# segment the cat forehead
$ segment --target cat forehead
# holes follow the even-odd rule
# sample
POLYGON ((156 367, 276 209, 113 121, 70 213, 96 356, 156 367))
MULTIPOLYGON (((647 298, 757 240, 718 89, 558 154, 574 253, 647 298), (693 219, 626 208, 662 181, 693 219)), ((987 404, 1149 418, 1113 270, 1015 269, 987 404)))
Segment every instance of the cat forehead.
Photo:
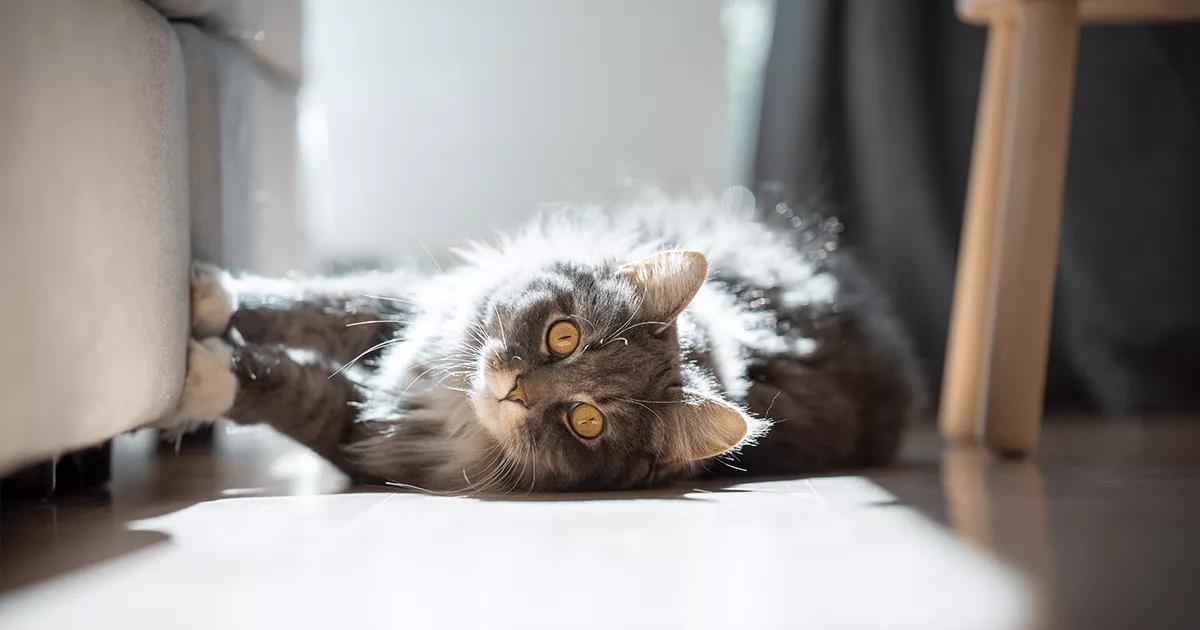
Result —
POLYGON ((634 298, 633 286, 616 273, 616 265, 587 265, 560 263, 545 268, 510 283, 503 295, 506 300, 517 302, 532 302, 538 299, 573 299, 587 302, 586 298, 593 298, 601 297, 630 299, 634 298))
POLYGON ((542 334, 542 329, 562 319, 571 320, 578 326, 582 335, 587 337, 620 327, 628 318, 636 316, 637 304, 636 300, 618 287, 588 287, 584 289, 562 290, 553 291, 535 284, 502 294, 487 310, 504 325, 512 324, 521 326, 523 331, 529 334, 542 334))
POLYGON ((616 396, 628 396, 662 389, 677 381, 677 371, 672 369, 675 363, 667 349, 634 343, 627 346, 619 340, 595 352, 586 352, 571 364, 558 363, 550 364, 550 368, 556 368, 577 385, 588 389, 593 395, 616 396))

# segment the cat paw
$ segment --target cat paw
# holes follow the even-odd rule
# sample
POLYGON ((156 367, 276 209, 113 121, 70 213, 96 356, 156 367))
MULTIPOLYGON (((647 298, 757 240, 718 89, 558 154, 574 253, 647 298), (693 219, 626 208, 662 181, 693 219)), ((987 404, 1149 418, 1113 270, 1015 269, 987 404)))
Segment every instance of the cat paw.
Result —
POLYGON ((236 309, 236 297, 230 287, 230 278, 228 273, 211 264, 196 262, 191 267, 190 288, 192 333, 194 337, 201 338, 222 335, 228 327, 233 314, 236 309))
POLYGON ((232 408, 238 388, 237 378, 232 369, 233 348, 220 339, 213 337, 201 341, 189 340, 187 371, 179 408, 176 414, 177 424, 198 420, 217 418, 232 408))

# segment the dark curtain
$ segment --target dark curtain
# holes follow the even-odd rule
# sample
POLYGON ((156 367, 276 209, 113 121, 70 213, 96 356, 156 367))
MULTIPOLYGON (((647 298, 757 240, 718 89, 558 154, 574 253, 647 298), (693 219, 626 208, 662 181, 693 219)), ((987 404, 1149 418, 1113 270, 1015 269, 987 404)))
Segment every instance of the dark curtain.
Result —
MULTIPOLYGON (((932 384, 940 383, 986 31, 957 21, 952 1, 850 0, 779 0, 765 84, 756 173, 768 194, 784 196, 795 204, 837 214, 846 226, 845 241, 888 293, 911 332, 932 384)), ((1200 113, 1200 24, 1087 27, 1081 33, 1047 392, 1049 408, 1099 410, 1110 414, 1200 410, 1200 113)))

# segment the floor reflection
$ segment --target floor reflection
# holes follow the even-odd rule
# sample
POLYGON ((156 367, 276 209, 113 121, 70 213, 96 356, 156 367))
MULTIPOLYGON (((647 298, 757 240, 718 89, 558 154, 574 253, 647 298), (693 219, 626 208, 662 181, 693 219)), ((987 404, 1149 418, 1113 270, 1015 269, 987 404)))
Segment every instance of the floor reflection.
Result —
POLYGON ((1147 627, 1192 629, 1200 626, 1200 550, 1200 500, 1200 423, 1194 418, 1077 418, 1055 419, 1044 424, 1039 453, 1031 459, 1002 459, 982 450, 945 448, 932 429, 911 435, 899 465, 867 473, 870 478, 951 531, 963 541, 1020 570, 1036 587, 1041 625, 1052 628, 1118 629, 1147 627))
POLYGON ((1066 621, 1053 605, 1056 601, 1053 559, 1047 522, 1045 487, 1038 464, 1028 459, 1001 459, 982 447, 952 444, 943 450, 941 464, 941 475, 950 526, 960 539, 1011 563, 1025 572, 1036 586, 1039 627, 1066 627, 1066 621))

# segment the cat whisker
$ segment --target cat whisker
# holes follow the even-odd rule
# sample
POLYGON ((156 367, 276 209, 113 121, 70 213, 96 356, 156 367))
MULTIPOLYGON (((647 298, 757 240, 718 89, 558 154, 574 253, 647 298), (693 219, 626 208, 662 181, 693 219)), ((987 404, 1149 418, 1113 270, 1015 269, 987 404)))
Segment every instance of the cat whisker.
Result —
POLYGON ((352 322, 345 325, 346 328, 370 324, 380 324, 385 323, 402 324, 407 323, 401 320, 393 320, 385 319, 383 320, 372 320, 352 322))
POLYGON ((782 394, 782 390, 778 390, 776 394, 772 399, 767 408, 762 414, 763 417, 768 417, 769 414, 778 397, 782 394))
POLYGON ((742 472, 747 472, 747 469, 736 466, 727 462, 720 458, 718 458, 715 460, 729 468, 735 470, 742 472))
POLYGON ((349 369, 365 356, 375 351, 396 343, 403 341, 400 339, 393 339, 375 345, 361 353, 349 362, 343 365, 326 378, 331 379, 341 373, 349 369))
POLYGON ((681 402, 680 400, 657 400, 635 399, 621 399, 634 402, 654 404, 677 404, 681 402))
POLYGON ((436 385, 452 391, 456 391, 468 394, 474 393, 472 391, 464 388, 444 384, 444 381, 448 378, 455 376, 461 377, 464 373, 456 373, 452 372, 444 375, 436 382, 436 385))
POLYGON ((627 327, 615 334, 622 334, 626 333, 631 330, 640 326, 651 325, 655 324, 660 325, 667 327, 674 325, 673 322, 648 321, 646 322, 641 322, 627 327))
POLYGON ((517 465, 523 461, 513 457, 506 453, 506 457, 508 464, 504 469, 502 473, 498 478, 495 485, 502 487, 503 490, 502 495, 506 495, 510 493, 514 487, 515 481, 511 476, 517 469, 517 465))
POLYGON ((384 296, 364 293, 361 293, 360 296, 370 299, 389 301, 412 305, 416 305, 416 303, 408 299, 384 296))
POLYGON ((473 490, 479 493, 488 492, 498 481, 503 474, 504 469, 508 463, 508 457, 506 452, 502 446, 498 442, 494 442, 492 448, 493 454, 488 467, 490 470, 489 474, 484 477, 483 483, 473 490))
MULTIPOLYGON (((494 470, 492 467, 493 462, 497 462, 497 457, 501 455, 499 445, 494 442, 484 450, 481 459, 490 455, 489 463, 482 467, 483 470, 494 470)), ((469 494, 476 491, 478 484, 470 479, 467 475, 466 470, 466 466, 462 470, 463 476, 467 481, 469 485, 462 489, 462 492, 469 494)), ((483 479, 487 479, 490 475, 484 475, 483 479)))
POLYGON ((512 485, 515 486, 520 484, 520 480, 524 478, 527 468, 529 459, 526 456, 524 444, 518 450, 518 456, 517 456, 521 463, 520 472, 516 477, 512 485))
POLYGON ((508 344, 505 329, 503 323, 503 319, 500 314, 499 305, 494 306, 494 312, 496 316, 498 326, 500 327, 501 336, 503 345, 507 348, 508 344))
POLYGON ((419 367, 433 363, 437 363, 437 367, 441 367, 444 363, 453 359, 453 357, 441 357, 439 356, 419 362, 411 364, 409 367, 414 368, 419 367))
POLYGON ((661 422, 663 419, 660 414, 655 411, 646 405, 634 399, 620 398, 616 398, 619 400, 630 402, 642 407, 648 411, 652 414, 661 422))
POLYGON ((432 495, 443 496, 457 496, 458 493, 454 492, 448 492, 438 491, 411 484, 392 481, 385 481, 384 485, 391 487, 395 487, 405 489, 409 489, 432 495))
MULTIPOLYGON (((533 492, 536 485, 537 473, 538 468, 536 463, 532 467, 532 476, 529 488, 525 494, 527 496, 533 492)), ((528 447, 528 455, 530 459, 536 462, 536 438, 531 436, 531 441, 528 447)))
MULTIPOLYGON (((480 468, 484 471, 489 471, 483 475, 482 479, 485 483, 495 471, 494 465, 498 466, 497 458, 502 454, 497 444, 494 443, 486 449, 480 459, 490 456, 487 463, 480 468)), ((479 486, 476 482, 472 482, 468 479, 470 485, 463 491, 475 491, 479 486)), ((464 478, 466 476, 464 468, 464 478)))
POLYGON ((439 368, 436 366, 434 366, 419 375, 410 382, 401 392, 406 392, 417 382, 426 375, 439 368))
POLYGON ((518 460, 510 458, 510 465, 500 480, 503 491, 500 493, 503 495, 507 495, 511 493, 514 485, 514 481, 511 477, 512 473, 517 469, 518 460))
POLYGON ((414 233, 410 229, 410 234, 427 255, 438 271, 444 274, 445 270, 443 268, 422 240, 414 233))
POLYGON ((454 374, 469 374, 474 372, 474 368, 473 364, 457 364, 453 365, 444 365, 438 366, 444 369, 447 373, 454 374))
POLYGON ((617 331, 606 336, 606 338, 619 336, 634 319, 643 305, 645 299, 643 295, 639 300, 636 306, 632 309, 628 318, 617 331))
POLYGON ((589 328, 587 332, 588 335, 599 329, 592 320, 582 315, 575 314, 568 317, 568 319, 579 319, 583 321, 588 324, 589 328))
POLYGON ((499 484, 501 479, 506 473, 506 469, 510 463, 506 455, 501 454, 501 458, 493 468, 489 475, 485 478, 482 484, 472 490, 476 494, 482 494, 489 493, 499 484))
POLYGON ((487 344, 486 332, 477 324, 472 325, 465 330, 480 344, 477 348, 487 344))
POLYGON ((456 375, 462 376, 471 374, 475 372, 471 364, 459 364, 451 365, 441 364, 437 366, 440 370, 439 374, 456 375))

